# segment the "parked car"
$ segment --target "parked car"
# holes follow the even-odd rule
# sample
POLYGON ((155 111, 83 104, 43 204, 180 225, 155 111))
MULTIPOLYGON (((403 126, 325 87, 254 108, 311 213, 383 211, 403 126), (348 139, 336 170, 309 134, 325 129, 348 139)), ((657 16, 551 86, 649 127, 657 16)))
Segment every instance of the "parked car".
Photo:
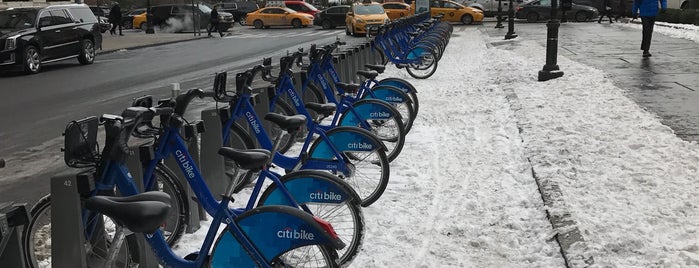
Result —
MULTIPOLYGON (((482 11, 486 17, 496 16, 498 11, 498 6, 499 0, 464 0, 458 2, 462 3, 462 5, 478 9, 482 11)), ((502 15, 506 17, 509 7, 509 1, 503 0, 502 3, 502 15)), ((513 0, 513 6, 516 7, 525 2, 522 0, 513 0)))
POLYGON ((133 17, 132 24, 134 28, 137 28, 142 30, 145 31, 147 27, 147 13, 145 12, 138 15, 136 15, 133 17))
MULTIPOLYGON (((197 19, 199 29, 205 29, 209 23, 211 10, 212 10, 209 6, 203 3, 199 3, 198 5, 184 4, 168 4, 153 6, 151 8, 151 12, 153 19, 153 25, 159 26, 163 30, 172 32, 193 31, 194 29, 194 20, 197 19)), ((233 15, 230 13, 222 11, 218 12, 220 22, 219 26, 224 32, 234 24, 233 15)))
POLYGON ((284 7, 266 7, 247 14, 246 23, 251 23, 256 29, 267 28, 271 26, 291 26, 295 28, 306 27, 313 24, 313 16, 305 13, 297 12, 291 9, 284 7))
POLYGON ((97 19, 99 23, 100 27, 100 31, 101 33, 105 33, 107 31, 111 28, 111 24, 109 21, 109 14, 110 10, 108 7, 98 6, 89 6, 89 8, 97 19))
POLYGON ((346 13, 349 11, 350 7, 349 5, 336 5, 338 6, 333 6, 316 13, 313 24, 318 26, 322 26, 323 29, 328 29, 335 28, 338 26, 344 26, 345 24, 346 13))
POLYGON ((217 4, 219 11, 222 11, 230 13, 233 15, 234 21, 238 22, 241 25, 246 25, 246 17, 247 13, 252 12, 259 9, 259 5, 253 1, 246 2, 237 2, 223 3, 217 4))
POLYGON ((284 5, 288 8, 289 8, 298 12, 309 14, 309 15, 314 16, 319 10, 314 6, 310 4, 303 1, 284 1, 284 5))
MULTIPOLYGON (((475 22, 483 22, 484 15, 482 11, 476 8, 471 7, 467 7, 452 1, 446 0, 430 0, 430 12, 431 16, 436 16, 440 14, 444 14, 441 21, 454 22, 460 22, 464 24, 472 24, 475 22)), ((415 1, 411 5, 412 9, 415 10, 415 1)))
POLYGON ((407 4, 400 2, 384 2, 382 5, 389 19, 394 20, 403 17, 408 16, 413 14, 411 6, 407 4))
POLYGON ((135 16, 146 13, 146 8, 138 8, 125 12, 122 16, 122 23, 121 23, 123 28, 130 29, 134 28, 133 25, 133 20, 135 16))
POLYGON ((391 22, 381 4, 375 2, 365 1, 354 3, 351 7, 351 9, 347 12, 345 21, 346 27, 346 34, 355 36, 359 34, 366 34, 371 27, 382 25, 391 22))
MULTIPOLYGON (((551 7, 551 0, 535 0, 521 5, 516 8, 515 18, 520 19, 525 19, 529 22, 537 22, 537 21, 550 19, 551 7)), ((582 5, 578 5, 573 2, 571 10, 566 11, 567 17, 573 19, 578 22, 585 22, 596 17, 600 14, 597 9, 593 7, 582 5)), ((563 12, 558 12, 559 16, 561 16, 563 12)))
POLYGON ((102 37, 96 17, 85 4, 70 4, 68 5, 51 5, 43 7, 31 7, 11 8, 0 11, 0 66, 3 70, 10 69, 20 69, 29 74, 39 73, 44 64, 72 58, 77 58, 79 62, 84 65, 93 63, 95 58, 95 49, 102 45, 102 37))

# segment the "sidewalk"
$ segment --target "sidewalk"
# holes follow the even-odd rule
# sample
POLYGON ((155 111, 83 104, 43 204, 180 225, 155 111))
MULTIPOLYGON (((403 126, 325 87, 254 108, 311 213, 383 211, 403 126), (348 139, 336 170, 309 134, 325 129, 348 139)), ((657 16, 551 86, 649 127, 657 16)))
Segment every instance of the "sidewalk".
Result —
POLYGON ((158 45, 195 40, 203 38, 207 38, 205 32, 201 35, 196 36, 192 33, 161 33, 157 32, 154 34, 148 34, 140 30, 130 29, 128 30, 123 30, 124 36, 110 35, 108 31, 102 34, 103 39, 102 50, 98 50, 97 53, 100 54, 109 53, 123 49, 133 49, 158 45))

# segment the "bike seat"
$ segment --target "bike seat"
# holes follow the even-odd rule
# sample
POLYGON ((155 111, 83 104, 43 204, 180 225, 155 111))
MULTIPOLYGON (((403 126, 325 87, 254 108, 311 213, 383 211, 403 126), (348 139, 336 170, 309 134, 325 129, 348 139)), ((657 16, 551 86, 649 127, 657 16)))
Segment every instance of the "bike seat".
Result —
POLYGON ((366 78, 366 79, 373 80, 378 76, 378 72, 374 71, 359 70, 358 72, 357 70, 357 74, 366 78))
POLYGON ((419 32, 408 32, 407 34, 412 37, 416 37, 421 35, 423 33, 419 32))
POLYGON ((167 218, 170 207, 170 198, 168 194, 158 191, 151 191, 131 196, 120 197, 104 196, 95 196, 86 200, 85 205, 87 209, 95 211, 110 217, 119 224, 134 232, 141 233, 152 233, 156 231, 167 218))
POLYGON ((360 86, 357 84, 346 83, 342 82, 338 82, 337 84, 336 82, 336 87, 348 93, 356 93, 358 90, 360 86))
POLYGON ((261 170, 263 166, 267 163, 270 158, 271 153, 267 150, 257 149, 249 150, 245 150, 245 151, 228 147, 223 147, 218 150, 218 154, 219 154, 233 161, 243 169, 255 171, 261 170))
POLYGON ((323 104, 310 102, 305 104, 305 107, 316 112, 317 113, 322 114, 327 117, 328 116, 332 115, 333 113, 336 109, 336 105, 333 103, 329 103, 323 104))
POLYGON ((379 73, 383 73, 385 70, 385 66, 381 65, 378 65, 366 64, 365 67, 371 70, 376 71, 379 73))
POLYGON ((300 130, 300 127, 306 123, 306 117, 303 115, 298 115, 288 116, 276 113, 269 113, 265 115, 264 119, 270 121, 275 124, 284 129, 290 133, 300 130))

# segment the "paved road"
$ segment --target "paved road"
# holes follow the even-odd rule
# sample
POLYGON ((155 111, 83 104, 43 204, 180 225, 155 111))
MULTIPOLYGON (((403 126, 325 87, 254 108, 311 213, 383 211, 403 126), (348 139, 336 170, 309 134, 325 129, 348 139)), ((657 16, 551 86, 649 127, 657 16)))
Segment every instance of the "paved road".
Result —
MULTIPOLYGON (((675 38, 654 32, 651 48, 652 58, 642 58, 640 48, 641 30, 617 24, 589 22, 587 23, 562 23, 559 32, 559 55, 604 70, 619 87, 628 91, 629 95, 641 106, 658 115, 664 124, 672 128, 679 138, 689 141, 699 141, 699 44, 690 40, 675 38)), ((535 40, 544 47, 546 43, 546 23, 517 23, 514 28, 520 39, 535 40)), ((508 28, 494 29, 495 23, 487 23, 479 27, 491 37, 504 36, 508 28)), ((541 59, 541 66, 545 65, 545 59, 541 59)), ((564 66, 560 66, 562 71, 566 71, 564 66)))

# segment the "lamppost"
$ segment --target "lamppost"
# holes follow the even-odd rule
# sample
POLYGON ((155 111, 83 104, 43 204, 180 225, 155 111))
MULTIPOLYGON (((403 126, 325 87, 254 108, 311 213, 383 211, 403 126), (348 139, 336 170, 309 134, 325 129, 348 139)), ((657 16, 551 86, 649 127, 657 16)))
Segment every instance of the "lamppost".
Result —
POLYGON ((502 0, 498 0, 498 4, 497 23, 495 27, 496 28, 504 28, 504 26, 502 24, 502 0))
POLYGON ((153 16, 151 10, 151 5, 150 0, 147 0, 147 8, 146 12, 147 12, 146 18, 147 22, 146 24, 147 26, 146 30, 146 34, 154 34, 153 21, 153 16))
POLYGON ((514 15, 515 17, 514 11, 514 7, 513 0, 509 0, 508 15, 508 32, 506 33, 505 40, 516 38, 517 36, 514 31, 514 15))
POLYGON ((543 68, 538 74, 538 81, 545 81, 563 76, 564 73, 560 70, 557 64, 558 31, 560 24, 557 18, 558 0, 551 0, 551 9, 550 18, 551 18, 547 24, 547 38, 546 63, 543 68))

